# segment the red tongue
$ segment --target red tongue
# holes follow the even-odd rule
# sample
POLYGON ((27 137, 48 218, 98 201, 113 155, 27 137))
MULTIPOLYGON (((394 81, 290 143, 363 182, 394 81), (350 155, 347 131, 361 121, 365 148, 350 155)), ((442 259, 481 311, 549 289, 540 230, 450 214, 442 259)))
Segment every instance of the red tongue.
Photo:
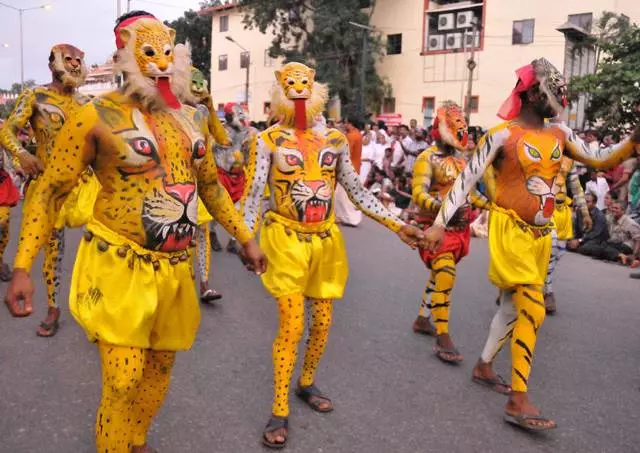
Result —
POLYGON ((188 235, 184 236, 179 239, 176 234, 169 234, 163 245, 161 246, 160 251, 165 252, 169 252, 178 251, 186 249, 189 245, 191 241, 192 237, 188 235))
POLYGON ((326 212, 326 207, 323 203, 317 206, 313 206, 308 203, 306 206, 305 215, 305 222, 312 223, 321 222, 325 220, 326 212))
POLYGON ((306 107, 306 99, 294 99, 295 113, 295 125, 296 129, 303 130, 307 130, 306 107))
POLYGON ((544 204, 543 209, 543 216, 546 218, 550 218, 553 214, 555 207, 555 201, 553 197, 549 197, 551 198, 547 198, 544 204))
POLYGON ((181 105, 177 98, 171 90, 169 78, 167 77, 162 77, 157 79, 156 84, 157 88, 161 95, 164 100, 169 107, 173 109, 179 109, 181 105))

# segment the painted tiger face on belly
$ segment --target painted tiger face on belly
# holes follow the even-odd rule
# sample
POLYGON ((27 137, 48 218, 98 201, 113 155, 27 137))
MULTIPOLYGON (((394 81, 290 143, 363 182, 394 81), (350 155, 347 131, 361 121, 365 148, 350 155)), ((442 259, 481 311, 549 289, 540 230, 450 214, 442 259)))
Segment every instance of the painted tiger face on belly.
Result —
POLYGON ((333 210, 333 196, 335 184, 335 174, 338 157, 338 150, 329 144, 324 137, 315 134, 310 130, 296 134, 277 129, 275 133, 280 134, 274 141, 277 146, 274 152, 274 163, 272 167, 271 178, 274 195, 273 199, 280 214, 300 222, 309 223, 321 222, 331 217, 333 210))
MULTIPOLYGON (((159 112, 143 115, 138 109, 132 109, 129 114, 120 115, 119 128, 113 128, 118 150, 115 168, 121 179, 107 184, 106 190, 116 192, 117 198, 126 202, 128 190, 136 190, 144 195, 141 206, 125 207, 125 213, 133 211, 142 230, 145 248, 166 252, 182 250, 188 247, 195 234, 197 222, 197 209, 198 199, 195 170, 206 154, 205 142, 193 123, 183 112, 190 108, 184 107, 182 111, 172 112, 159 112)), ((114 111, 106 113, 118 117, 114 111)))

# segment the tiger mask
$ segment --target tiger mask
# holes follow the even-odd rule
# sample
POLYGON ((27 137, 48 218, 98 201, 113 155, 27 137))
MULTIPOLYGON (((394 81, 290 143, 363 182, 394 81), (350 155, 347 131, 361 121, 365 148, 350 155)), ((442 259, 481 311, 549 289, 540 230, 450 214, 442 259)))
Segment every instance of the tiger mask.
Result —
POLYGON ((84 84, 88 71, 84 59, 85 53, 74 46, 67 44, 58 44, 51 49, 49 60, 49 67, 55 80, 61 83, 67 90, 72 90, 84 84))

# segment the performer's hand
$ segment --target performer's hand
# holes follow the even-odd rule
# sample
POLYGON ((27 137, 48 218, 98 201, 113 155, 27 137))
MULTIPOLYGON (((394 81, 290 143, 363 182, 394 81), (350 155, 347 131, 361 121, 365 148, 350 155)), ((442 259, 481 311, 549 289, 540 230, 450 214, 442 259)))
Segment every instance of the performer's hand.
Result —
POLYGON ((32 304, 32 297, 34 293, 34 288, 33 283, 29 275, 25 269, 16 268, 13 271, 12 279, 8 287, 5 299, 5 303, 13 317, 25 317, 30 315, 33 311, 32 304))
POLYGON ((582 220, 583 226, 585 231, 589 231, 591 230, 593 226, 593 222, 591 216, 584 216, 584 217, 582 220))
POLYGON ((398 231, 398 235, 400 239, 411 247, 416 248, 419 243, 424 240, 424 235, 422 231, 418 228, 412 225, 406 224, 398 231))
POLYGON ((247 269, 259 275, 263 274, 266 270, 267 266, 267 259, 257 243, 254 239, 250 239, 243 247, 240 252, 240 256, 247 269))
POLYGON ((445 231, 445 227, 437 225, 432 225, 425 233, 424 239, 422 243, 422 247, 430 251, 435 252, 440 245, 444 237, 445 231))
POLYGON ((42 162, 36 157, 32 155, 27 152, 20 152, 18 155, 18 160, 19 158, 21 168, 25 173, 34 178, 44 171, 44 167, 42 162))

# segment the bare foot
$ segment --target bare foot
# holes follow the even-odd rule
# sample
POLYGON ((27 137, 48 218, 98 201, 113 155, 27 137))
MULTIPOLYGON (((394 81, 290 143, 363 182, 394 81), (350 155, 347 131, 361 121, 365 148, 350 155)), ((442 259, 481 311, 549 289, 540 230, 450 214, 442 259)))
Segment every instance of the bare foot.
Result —
POLYGON ((418 316, 414 322, 412 328, 414 333, 430 336, 435 336, 436 334, 435 329, 428 318, 423 316, 418 316))
POLYGON ((505 408, 505 413, 509 416, 519 418, 517 424, 523 428, 537 430, 552 429, 557 427, 555 422, 541 416, 541 412, 529 401, 527 393, 514 391, 511 394, 505 408))
POLYGON ((629 258, 627 255, 623 254, 619 254, 618 256, 618 260, 625 266, 629 265, 629 258))
POLYGON ((555 314, 556 310, 556 303, 554 293, 549 293, 545 295, 544 300, 546 312, 547 314, 551 315, 555 314))
POLYGON ((40 324, 36 330, 36 334, 41 337, 53 337, 57 332, 59 328, 60 310, 59 308, 49 307, 47 316, 40 324))
POLYGON ((498 375, 494 371, 492 367, 492 363, 486 363, 481 360, 478 360, 472 371, 472 380, 475 382, 490 388, 497 393, 506 394, 511 394, 511 387, 498 375))

